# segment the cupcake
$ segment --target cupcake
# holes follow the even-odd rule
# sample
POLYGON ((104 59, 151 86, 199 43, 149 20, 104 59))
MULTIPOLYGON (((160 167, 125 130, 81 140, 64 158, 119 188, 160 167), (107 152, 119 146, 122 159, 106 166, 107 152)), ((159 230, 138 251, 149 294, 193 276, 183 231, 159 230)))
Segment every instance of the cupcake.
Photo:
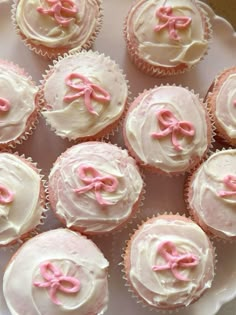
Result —
POLYGON ((3 281, 3 291, 5 299, 11 314, 64 315, 92 315, 103 314, 107 307, 108 297, 108 291, 107 270, 109 263, 95 244, 84 236, 66 229, 58 229, 42 233, 27 241, 12 257, 6 268, 3 281))
POLYGON ((30 234, 30 232, 35 231, 36 227, 41 223, 41 219, 45 210, 45 193, 43 183, 41 179, 41 176, 35 165, 29 159, 13 154, 5 152, 0 152, 0 166, 1 164, 0 173, 0 247, 14 243, 18 240, 27 238, 30 234))
POLYGON ((235 167, 236 163, 236 149, 229 149, 215 152, 190 175, 186 183, 186 202, 190 212, 195 221, 209 234, 221 239, 230 240, 236 239, 236 171, 235 167))
POLYGON ((37 54, 53 58, 69 51, 85 49, 89 49, 96 38, 101 27, 102 17, 101 0, 30 0, 14 0, 13 9, 13 16, 12 16, 16 31, 21 37, 26 45, 37 54))
POLYGON ((0 149, 7 147, 12 147, 21 142, 28 137, 28 135, 32 133, 32 129, 34 128, 38 117, 39 107, 37 104, 38 94, 38 89, 35 84, 25 71, 14 64, 0 59, 0 137, 0 149))
POLYGON ((142 93, 134 100, 129 109, 124 124, 124 137, 125 143, 131 153, 141 165, 153 171, 166 174, 173 175, 180 174, 191 169, 203 159, 207 152, 211 142, 212 131, 208 114, 202 102, 197 95, 185 88, 178 86, 167 86, 156 87, 142 93))
POLYGON ((236 146, 236 67, 232 67, 220 73, 216 78, 210 88, 207 95, 206 100, 208 106, 212 114, 218 138, 218 140, 222 141, 226 144, 233 146, 236 146))
POLYGON ((126 80, 118 65, 108 57, 91 51, 87 52, 84 51, 76 54, 68 55, 63 58, 58 60, 46 75, 42 83, 41 92, 41 101, 45 107, 43 115, 48 123, 58 136, 72 140, 88 140, 100 138, 112 132, 117 125, 125 110, 128 96, 128 88, 126 80))
POLYGON ((210 288, 214 277, 214 251, 208 238, 202 229, 196 224, 187 218, 177 215, 161 215, 147 220, 137 229, 128 242, 124 257, 124 269, 128 283, 137 298, 145 304, 157 310, 174 310, 180 307, 187 306, 200 298, 205 291, 210 288))
POLYGON ((56 161, 49 175, 49 200, 52 208, 56 215, 68 228, 74 229, 86 234, 100 234, 109 232, 121 227, 136 211, 143 191, 143 181, 135 162, 133 158, 128 155, 126 150, 123 150, 116 146, 108 143, 98 142, 85 142, 71 147, 64 152, 56 161))
POLYGON ((207 52, 209 40, 211 36, 211 29, 206 12, 199 6, 199 3, 193 0, 170 0, 166 1, 160 0, 138 0, 133 3, 129 11, 125 21, 124 33, 128 52, 133 62, 139 69, 147 74, 154 76, 158 76, 171 75, 183 72, 191 68, 200 61, 207 52))

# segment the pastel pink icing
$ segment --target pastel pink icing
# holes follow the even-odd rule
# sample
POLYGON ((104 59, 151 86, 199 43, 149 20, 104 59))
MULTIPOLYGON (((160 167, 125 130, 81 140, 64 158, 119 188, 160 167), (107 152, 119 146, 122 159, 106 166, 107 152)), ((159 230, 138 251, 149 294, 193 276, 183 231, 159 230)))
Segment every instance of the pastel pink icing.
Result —
POLYGON ((178 269, 181 268, 189 268, 194 267, 198 264, 199 260, 197 256, 191 253, 183 253, 185 254, 178 252, 178 251, 174 243, 170 241, 163 241, 158 244, 158 248, 157 250, 159 254, 163 257, 166 262, 166 264, 160 265, 155 265, 151 268, 155 271, 170 270, 175 278, 182 281, 190 281, 189 279, 181 274, 178 269))
POLYGON ((232 190, 230 191, 223 191, 225 190, 220 191, 219 195, 222 197, 230 196, 235 195, 236 195, 236 176, 232 175, 228 175, 224 177, 223 181, 226 187, 232 190))
POLYGON ((80 188, 75 189, 74 191, 79 194, 84 193, 93 189, 94 189, 96 198, 99 204, 102 205, 112 205, 112 202, 108 202, 102 197, 101 192, 102 190, 108 192, 115 192, 117 188, 118 184, 118 180, 114 176, 108 175, 105 176, 103 175, 93 167, 88 165, 81 165, 78 169, 78 175, 79 177, 86 185, 80 188))
POLYGON ((174 16, 172 7, 170 6, 164 7, 166 6, 162 6, 156 11, 156 15, 158 19, 159 17, 159 22, 163 22, 163 24, 159 24, 153 29, 157 32, 158 32, 165 28, 168 28, 169 35, 170 39, 172 39, 178 41, 181 39, 177 32, 178 29, 183 29, 187 28, 190 24, 191 22, 191 18, 186 16, 174 16))
POLYGON ((13 192, 3 185, 0 185, 0 204, 7 204, 12 202, 14 198, 14 196, 13 192))
POLYGON ((10 103, 7 99, 0 97, 0 112, 5 112, 9 111, 11 106, 10 107, 10 103))
POLYGON ((72 21, 74 17, 76 17, 78 10, 75 4, 72 0, 46 0, 51 7, 48 9, 42 7, 38 7, 37 10, 40 13, 44 15, 48 15, 54 17, 54 18, 58 24, 65 27, 69 25, 72 21))
POLYGON ((109 93, 104 89, 98 85, 91 82, 88 78, 81 74, 77 73, 72 73, 66 77, 65 81, 67 86, 69 86, 71 89, 76 91, 76 93, 74 94, 68 94, 64 97, 64 101, 69 102, 73 101, 82 96, 84 96, 84 102, 86 107, 91 114, 99 115, 93 108, 91 103, 91 99, 93 99, 99 102, 105 103, 109 103, 111 99, 111 97, 109 93), (76 79, 78 79, 82 82, 75 82, 76 79))
POLYGON ((155 132, 152 133, 152 137, 155 138, 159 139, 168 135, 171 134, 171 139, 172 143, 174 146, 175 150, 179 151, 183 150, 179 143, 177 137, 178 139, 178 135, 193 137, 195 133, 195 130, 193 124, 187 121, 179 121, 170 110, 166 109, 161 109, 161 110, 157 112, 157 119, 162 128, 160 132, 157 133, 155 132))
POLYGON ((68 276, 63 275, 63 274, 60 269, 53 264, 49 262, 45 262, 40 265, 40 270, 41 274, 45 281, 43 282, 36 281, 32 284, 37 287, 42 288, 48 288, 49 290, 49 295, 54 304, 60 305, 62 304, 58 299, 56 295, 57 291, 61 291, 65 293, 77 293, 80 289, 80 281, 74 277, 68 276))

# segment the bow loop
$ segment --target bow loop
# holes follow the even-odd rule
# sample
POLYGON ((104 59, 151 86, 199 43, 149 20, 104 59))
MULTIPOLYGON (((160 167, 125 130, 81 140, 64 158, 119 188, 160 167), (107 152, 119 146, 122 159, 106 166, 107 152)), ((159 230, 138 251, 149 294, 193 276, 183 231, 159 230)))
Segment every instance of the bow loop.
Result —
POLYGON ((190 124, 189 122, 185 121, 180 121, 179 123, 178 121, 178 126, 180 133, 184 134, 182 135, 190 136, 194 136, 194 130, 190 124))

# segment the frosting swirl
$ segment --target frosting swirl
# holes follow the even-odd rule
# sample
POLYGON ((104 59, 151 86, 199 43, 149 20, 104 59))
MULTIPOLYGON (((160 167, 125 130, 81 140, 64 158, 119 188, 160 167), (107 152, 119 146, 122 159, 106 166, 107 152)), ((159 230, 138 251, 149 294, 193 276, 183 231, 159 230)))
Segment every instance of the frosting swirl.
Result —
POLYGON ((11 314, 23 314, 21 313, 44 315, 50 315, 54 314, 59 315, 67 314, 74 315, 82 315, 103 313, 107 309, 108 295, 107 270, 109 264, 101 252, 92 241, 79 234, 66 229, 58 229, 43 233, 31 239, 22 246, 8 265, 4 275, 3 284, 4 295, 11 314), (33 283, 41 283, 45 281, 39 268, 48 265, 53 266, 51 272, 48 271, 47 278, 51 278, 56 277, 53 272, 59 272, 63 275, 64 281, 61 285, 64 290, 57 290, 56 297, 60 303, 57 304, 52 301, 48 287, 40 288, 33 283), (71 287, 65 280, 73 280, 76 285, 79 280, 80 286, 79 290, 68 293, 71 287), (22 284, 24 284, 24 290, 22 290, 22 284))
MULTIPOLYGON (((42 14, 42 10, 51 10, 51 4, 46 0, 20 0, 17 2, 16 13, 16 18, 17 24, 24 36, 37 45, 42 45, 51 48, 65 47, 77 49, 82 48, 91 37, 96 30, 100 13, 100 0, 71 0, 70 3, 74 4, 76 11, 70 19, 68 25, 60 24, 54 15, 46 14, 42 14)), ((56 1, 60 4, 62 1, 56 1)), ((67 6, 64 7, 68 10, 67 6)), ((68 16, 67 12, 66 16, 68 16)))
POLYGON ((207 150, 208 144, 209 131, 207 126, 208 120, 207 114, 197 95, 196 95, 184 88, 175 86, 161 86, 143 93, 135 100, 128 113, 125 123, 125 137, 129 145, 140 160, 144 163, 155 167, 165 172, 182 172, 187 170, 192 164, 191 158, 197 159, 202 157, 207 150))
POLYGON ((190 185, 191 192, 188 199, 190 207, 203 226, 207 226, 207 229, 220 237, 226 238, 231 237, 236 237, 236 194, 233 183, 236 176, 235 164, 236 162, 236 150, 227 150, 214 153, 208 160, 204 162, 194 174, 193 178, 190 185))
POLYGON ((16 139, 24 133, 28 119, 35 109, 35 98, 38 91, 37 87, 33 85, 30 79, 25 76, 21 75, 14 70, 14 68, 0 63, 0 143, 6 143, 16 139))
POLYGON ((133 42, 137 49, 139 56, 150 64, 157 66, 173 67, 181 63, 191 66, 197 63, 203 56, 207 49, 208 43, 205 37, 205 24, 202 17, 202 14, 194 2, 190 0, 152 0, 148 1, 140 0, 131 8, 127 21, 127 33, 128 41, 133 42), (180 23, 184 18, 184 22, 180 28, 180 23), (190 22, 185 23, 185 19, 190 22))
MULTIPOLYGON (((0 171, 1 185, 12 195, 11 199, 4 203, 0 202, 0 245, 5 245, 19 238, 24 234, 35 228, 39 223, 44 209, 41 203, 40 190, 41 192, 41 179, 39 174, 25 162, 15 155, 7 153, 0 153, 0 162, 1 166, 0 171)), ((4 194, 6 200, 6 191, 4 194)), ((1 190, 0 194, 2 194, 1 190)))
POLYGON ((119 119, 124 111, 128 95, 128 89, 126 81, 118 66, 109 58, 90 51, 66 57, 59 61, 54 67, 52 74, 47 78, 43 88, 45 102, 48 106, 47 110, 43 111, 43 115, 59 136, 74 139, 83 137, 94 136, 119 119), (67 84, 70 77, 84 79, 87 86, 81 91, 74 95, 83 93, 82 97, 72 97, 68 100, 69 95, 74 96, 70 88, 67 84), (85 102, 87 96, 87 106, 85 102), (96 97, 93 96, 96 91, 96 97), (94 90, 91 90, 91 85, 94 90))
MULTIPOLYGON (((129 258, 130 268, 128 276, 132 286, 145 301, 150 305, 162 308, 173 308, 182 305, 188 305, 200 297, 205 290, 210 287, 214 274, 213 253, 208 239, 202 229, 189 220, 176 218, 169 219, 160 217, 146 222, 136 233, 132 239, 129 258), (172 270, 168 269, 156 272, 155 267, 164 265, 166 261, 157 249, 162 247, 163 244, 172 245, 174 249, 174 254, 177 258, 177 252, 182 253, 182 256, 188 254, 196 260, 197 264, 189 268, 179 266, 178 271, 180 279, 173 274, 172 270)), ((166 250, 171 251, 169 246, 166 250)))
POLYGON ((49 194, 51 203, 55 211, 66 223, 67 227, 76 226, 86 233, 95 233, 112 231, 131 216, 135 203, 138 202, 143 185, 143 182, 133 158, 129 157, 127 152, 111 144, 96 142, 89 142, 76 145, 67 150, 57 161, 51 171, 49 178, 49 194))

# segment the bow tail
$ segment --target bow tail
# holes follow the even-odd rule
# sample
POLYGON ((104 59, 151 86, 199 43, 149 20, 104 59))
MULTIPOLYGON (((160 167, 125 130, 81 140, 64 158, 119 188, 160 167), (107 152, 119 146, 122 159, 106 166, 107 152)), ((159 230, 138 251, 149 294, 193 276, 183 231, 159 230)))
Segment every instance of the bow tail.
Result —
POLYGON ((113 204, 107 201, 102 198, 100 190, 95 188, 95 193, 96 199, 100 205, 111 205, 113 204))
POLYGON ((81 194, 90 190, 95 186, 92 184, 85 186, 80 188, 74 189, 74 193, 75 192, 79 194, 81 194))
POLYGON ((186 277, 185 277, 178 272, 177 268, 171 268, 171 270, 176 279, 180 280, 181 281, 191 281, 186 277))
POLYGON ((172 134, 171 139, 172 137, 172 142, 176 151, 182 151, 182 148, 179 143, 177 139, 177 136, 175 131, 173 131, 172 134))
POLYGON ((98 116, 98 114, 94 109, 92 106, 91 101, 91 91, 89 90, 87 91, 85 91, 84 99, 85 103, 85 105, 90 113, 98 116))
POLYGON ((50 287, 49 292, 50 297, 54 304, 59 305, 63 304, 58 300, 58 298, 56 296, 57 288, 55 287, 50 287))

